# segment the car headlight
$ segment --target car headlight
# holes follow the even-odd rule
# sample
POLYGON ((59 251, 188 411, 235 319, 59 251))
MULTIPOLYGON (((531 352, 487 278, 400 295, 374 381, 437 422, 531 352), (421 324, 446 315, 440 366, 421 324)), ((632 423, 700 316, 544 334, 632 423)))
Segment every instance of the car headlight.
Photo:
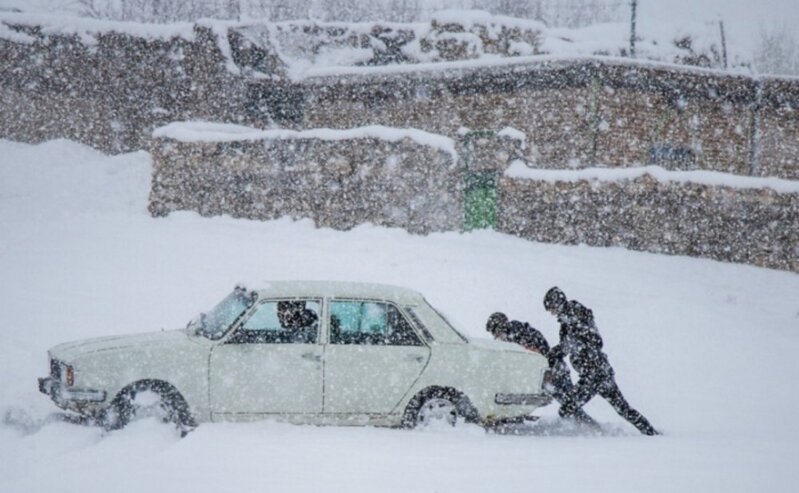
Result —
POLYGON ((56 380, 61 380, 61 363, 57 360, 51 357, 49 359, 50 376, 56 380))
POLYGON ((69 365, 65 365, 65 382, 67 386, 73 386, 74 384, 74 369, 73 367, 69 365))

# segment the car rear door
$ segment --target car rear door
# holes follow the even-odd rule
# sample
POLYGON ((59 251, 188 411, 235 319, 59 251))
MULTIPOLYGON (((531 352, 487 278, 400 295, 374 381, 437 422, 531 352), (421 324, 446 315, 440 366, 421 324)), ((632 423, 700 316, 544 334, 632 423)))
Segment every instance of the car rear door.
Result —
POLYGON ((328 320, 328 342, 325 347, 324 384, 324 414, 385 414, 392 411, 422 373, 430 357, 430 351, 396 306, 383 301, 334 299, 329 301, 328 320))
POLYGON ((214 347, 210 355, 209 376, 209 388, 211 408, 214 419, 244 419, 261 417, 272 414, 317 415, 322 412, 322 359, 323 347, 318 343, 321 308, 321 300, 315 299, 301 300, 275 300, 262 301, 247 320, 240 324, 226 340, 214 347), (308 323, 301 327, 288 328, 278 317, 279 303, 300 304, 308 323))

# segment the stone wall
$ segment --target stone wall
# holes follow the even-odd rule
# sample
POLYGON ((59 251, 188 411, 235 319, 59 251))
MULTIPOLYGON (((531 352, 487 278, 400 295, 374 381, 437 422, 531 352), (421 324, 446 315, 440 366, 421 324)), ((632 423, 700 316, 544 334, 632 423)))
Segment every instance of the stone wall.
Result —
POLYGON ((319 78, 301 83, 305 94, 302 126, 343 128, 378 123, 414 127, 455 137, 460 126, 476 130, 499 130, 509 125, 524 132, 530 145, 527 161, 543 168, 579 168, 598 164, 623 167, 653 164, 676 170, 706 169, 739 174, 799 179, 799 92, 799 80, 766 79, 762 81, 716 72, 607 61, 537 62, 514 66, 455 69, 438 73, 411 72, 319 78))
POLYGON ((244 113, 244 82, 227 71, 215 34, 208 28, 196 25, 190 39, 178 36, 167 39, 147 38, 112 31, 93 34, 91 42, 76 34, 44 34, 35 26, 14 26, 28 42, 16 42, 0 37, 0 136, 27 142, 37 142, 55 138, 69 138, 108 152, 123 152, 147 147, 152 129, 174 120, 211 119, 222 121, 242 121, 244 113))
POLYGON ((799 179, 799 79, 772 79, 763 81, 760 97, 758 99, 758 109, 751 118, 759 123, 753 146, 754 174, 762 176, 781 176, 799 179))
POLYGON ((343 141, 308 138, 245 140, 230 142, 183 142, 158 138, 153 149, 154 171, 149 210, 155 215, 165 215, 174 210, 193 210, 205 215, 226 215, 264 220, 287 216, 312 219, 320 226, 347 229, 365 222, 403 228, 416 233, 462 230, 466 226, 465 207, 470 172, 495 172, 497 177, 497 230, 535 241, 596 246, 614 246, 656 253, 694 256, 799 272, 799 192, 778 192, 768 188, 735 188, 731 186, 657 181, 647 174, 635 179, 608 181, 546 181, 505 176, 506 166, 523 152, 521 141, 477 132, 465 135, 458 146, 460 159, 444 151, 407 139, 395 142, 374 138, 354 138, 343 141))
POLYGON ((486 130, 497 131, 509 126, 524 132, 530 145, 528 161, 540 163, 542 167, 565 166, 577 162, 590 151, 588 107, 590 102, 590 90, 571 82, 576 71, 567 69, 543 70, 526 81, 513 73, 458 73, 428 79, 418 74, 380 77, 375 80, 349 80, 342 84, 329 80, 308 82, 305 86, 309 96, 304 109, 304 125, 308 127, 323 127, 344 128, 382 122, 390 126, 419 128, 435 133, 456 137, 462 127, 477 131, 486 130))
POLYGON ((4 20, 3 27, 17 33, 14 38, 0 37, 0 136, 30 142, 66 137, 115 153, 147 147, 152 129, 171 121, 196 119, 293 128, 351 128, 373 124, 417 128, 456 138, 460 128, 496 131, 511 125, 527 135, 529 163, 546 168, 577 168, 595 165, 630 166, 655 163, 670 169, 704 169, 799 180, 799 79, 753 78, 708 70, 600 58, 507 62, 495 65, 444 65, 440 68, 389 70, 371 69, 364 72, 293 81, 279 74, 253 75, 253 46, 242 25, 223 30, 199 24, 180 36, 146 37, 104 29, 89 35, 46 32, 36 25, 13 25, 4 20))
POLYGON ((749 78, 732 76, 710 77, 705 74, 639 67, 622 72, 620 67, 602 67, 594 83, 594 93, 596 97, 596 118, 592 127, 596 144, 595 162, 617 166, 634 166, 638 164, 657 164, 669 169, 705 169, 744 175, 750 174, 750 147, 752 136, 752 114, 756 93, 755 82, 749 78))
POLYGON ((366 222, 392 227, 400 227, 416 234, 460 229, 463 215, 462 179, 461 170, 451 154, 406 139, 394 142, 373 138, 334 140, 298 138, 293 139, 182 143, 168 139, 156 139, 152 149, 154 167, 149 209, 156 217, 177 210, 192 210, 207 216, 226 214, 236 217, 265 220, 286 216, 313 219, 318 226, 347 229, 366 222))
POLYGON ((778 193, 770 189, 740 189, 691 183, 661 183, 646 175, 629 181, 597 183, 585 181, 569 182, 549 182, 505 177, 501 181, 499 205, 499 230, 535 241, 568 244, 585 244, 593 246, 615 246, 648 252, 701 257, 799 272, 799 193, 778 193))
MULTIPOLYGON (((522 159, 536 168, 579 168, 598 164, 622 168, 654 163, 673 170, 707 169, 740 175, 775 176, 799 181, 799 79, 754 79, 715 72, 605 59, 545 61, 496 66, 450 66, 442 70, 383 72, 308 79, 298 82, 277 78, 254 78, 230 68, 236 52, 234 30, 223 41, 214 30, 197 24, 189 37, 147 38, 110 31, 96 34, 90 43, 75 34, 44 34, 34 26, 13 26, 25 43, 0 37, 0 136, 27 142, 66 137, 112 152, 151 147, 155 164, 150 209, 157 216, 179 209, 265 220, 286 215, 313 218, 319 225, 345 229, 364 222, 405 228, 413 232, 460 230, 463 226, 465 178, 470 170, 503 169, 509 159, 522 159), (475 149, 463 144, 460 163, 439 149, 409 141, 294 139, 191 143, 151 139, 153 128, 174 120, 207 120, 302 128, 350 128, 373 124, 417 128, 456 139, 465 127, 475 131, 514 128, 526 135, 525 143, 506 152, 493 141, 475 149), (232 43, 232 61, 220 49, 221 41, 232 43)), ((798 194, 779 194, 766 190, 738 190, 694 184, 668 185, 645 179, 613 184, 550 184, 504 178, 499 180, 498 229, 537 241, 613 245, 647 251, 701 256, 797 271, 798 194)))

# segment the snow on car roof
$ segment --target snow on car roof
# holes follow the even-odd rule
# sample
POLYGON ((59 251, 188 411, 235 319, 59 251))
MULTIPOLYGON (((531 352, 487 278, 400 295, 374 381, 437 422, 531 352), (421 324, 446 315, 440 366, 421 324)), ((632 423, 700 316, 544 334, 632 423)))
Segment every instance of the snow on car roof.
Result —
POLYGON ((295 280, 293 281, 269 281, 258 290, 259 297, 263 298, 274 297, 330 297, 380 299, 390 300, 403 305, 414 305, 423 301, 422 295, 418 292, 405 287, 376 283, 339 281, 295 280))

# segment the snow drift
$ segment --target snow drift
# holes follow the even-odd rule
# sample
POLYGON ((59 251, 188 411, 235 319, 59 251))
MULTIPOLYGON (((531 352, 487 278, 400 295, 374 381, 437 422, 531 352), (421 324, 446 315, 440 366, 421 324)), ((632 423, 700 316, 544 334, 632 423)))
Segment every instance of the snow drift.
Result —
POLYGON ((799 431, 794 414, 798 402, 790 384, 799 374, 795 355, 799 349, 799 275, 704 260, 636 253, 623 250, 536 244, 492 232, 412 236, 400 230, 363 226, 347 233, 313 228, 308 221, 253 222, 180 213, 154 220, 145 212, 151 163, 146 152, 109 157, 65 140, 34 146, 0 141, 0 319, 0 359, 4 373, 0 394, 0 491, 193 491, 529 491, 533 487, 549 491, 791 491, 799 479, 794 458, 799 431), (205 310, 239 281, 255 286, 273 278, 375 281, 406 285, 420 290, 470 337, 484 337, 483 321, 496 309, 529 322, 554 341, 557 325, 540 305, 543 294, 553 283, 594 309, 619 384, 629 401, 667 434, 653 439, 640 436, 598 398, 587 409, 604 424, 604 434, 585 436, 557 424, 554 405, 542 410, 542 424, 522 436, 488 435, 478 428, 420 431, 299 427, 270 423, 204 425, 183 439, 156 423, 147 422, 113 433, 45 419, 56 408, 35 389, 35 378, 47 373, 46 349, 56 343, 79 338, 183 326, 198 311, 205 310))

